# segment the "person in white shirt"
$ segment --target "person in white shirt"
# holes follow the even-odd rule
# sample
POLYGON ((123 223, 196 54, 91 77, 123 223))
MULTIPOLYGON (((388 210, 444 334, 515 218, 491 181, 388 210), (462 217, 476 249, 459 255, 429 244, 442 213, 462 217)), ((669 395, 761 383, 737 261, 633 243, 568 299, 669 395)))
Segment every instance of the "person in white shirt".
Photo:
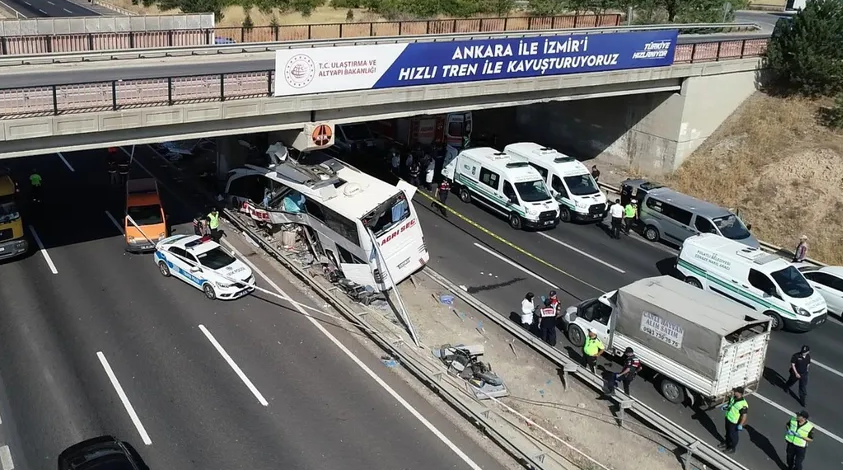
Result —
POLYGON ((523 327, 529 329, 533 322, 536 307, 534 301, 534 295, 532 292, 528 292, 525 297, 522 301, 521 306, 521 323, 523 327))
POLYGON ((433 187, 433 183, 435 170, 435 161, 433 158, 429 158, 425 174, 425 181, 428 191, 431 191, 433 187))
POLYGON ((624 212, 624 207, 620 204, 620 199, 616 199, 615 203, 611 206, 609 210, 611 218, 611 229, 610 234, 613 238, 620 239, 621 226, 623 218, 624 212))
POLYGON ((400 158, 399 153, 395 150, 393 148, 392 152, 391 165, 392 173, 397 176, 401 175, 400 174, 400 158))

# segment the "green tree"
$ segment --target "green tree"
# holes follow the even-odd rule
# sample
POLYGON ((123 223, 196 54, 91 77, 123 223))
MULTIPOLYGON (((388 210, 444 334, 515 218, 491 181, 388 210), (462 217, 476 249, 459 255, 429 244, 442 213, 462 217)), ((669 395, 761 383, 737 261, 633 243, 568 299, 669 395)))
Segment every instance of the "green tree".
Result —
POLYGON ((528 10, 532 15, 539 16, 554 16, 562 14, 568 11, 570 11, 568 6, 569 2, 566 0, 528 0, 528 10))
POLYGON ((812 96, 829 96, 843 91, 843 3, 837 0, 813 0, 790 21, 779 21, 773 33, 766 55, 767 68, 772 72, 773 83, 781 92, 802 94, 812 96))

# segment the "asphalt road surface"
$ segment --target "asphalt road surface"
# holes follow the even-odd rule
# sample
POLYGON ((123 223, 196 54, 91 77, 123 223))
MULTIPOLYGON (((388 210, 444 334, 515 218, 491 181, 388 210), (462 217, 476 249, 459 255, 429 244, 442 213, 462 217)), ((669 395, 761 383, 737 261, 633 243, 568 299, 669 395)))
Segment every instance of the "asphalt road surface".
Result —
MULTIPOLYGON (((201 292, 180 281, 161 276, 149 255, 126 255, 118 223, 124 210, 123 189, 110 187, 105 169, 105 150, 3 161, 22 181, 35 166, 44 178, 44 203, 40 211, 24 213, 26 225, 33 228, 31 243, 43 245, 24 258, 0 263, 0 359, 2 435, 10 436, 15 469, 54 470, 57 455, 71 444, 102 434, 112 434, 133 444, 151 469, 443 469, 498 468, 502 467, 359 344, 352 333, 320 320, 324 332, 281 299, 259 293, 232 302, 208 301, 201 292), (435 432, 413 414, 423 415, 435 432)), ((178 233, 196 212, 189 197, 162 190, 165 208, 178 233)), ((306 304, 310 301, 276 274, 259 257, 248 257, 293 299, 306 304)), ((137 161, 149 165, 144 148, 138 148, 137 161)), ((269 289, 267 281, 256 275, 259 285, 269 289)), ((168 188, 183 188, 177 182, 169 182, 168 188)), ((144 174, 137 165, 132 172, 144 174)))
MULTIPOLYGON (((475 204, 465 204, 454 195, 449 200, 449 206, 464 216, 468 221, 451 214, 447 219, 429 209, 430 200, 418 194, 415 199, 431 256, 430 266, 504 315, 519 310, 520 301, 528 290, 542 296, 552 289, 557 290, 562 304, 569 306, 645 277, 673 273, 675 250, 662 244, 654 245, 635 235, 618 240, 610 239, 603 225, 562 224, 555 229, 538 233, 512 230, 506 221, 475 204)), ((813 468, 836 468, 840 465, 843 428, 843 415, 834 398, 843 385, 842 367, 843 345, 839 340, 843 327, 836 319, 807 334, 775 332, 768 351, 764 382, 758 395, 750 398, 750 417, 736 456, 742 463, 753 469, 784 467, 780 459, 784 458, 784 423, 790 418, 786 410, 794 412, 800 409, 797 399, 780 388, 792 355, 805 343, 811 346, 815 363, 811 370, 808 403, 813 422, 825 429, 810 447, 806 464, 813 468)), ((704 413, 666 402, 657 391, 657 384, 639 380, 633 384, 633 394, 700 437, 715 444, 722 435, 724 417, 719 410, 704 413)), ((559 348, 579 359, 579 352, 561 334, 559 348)), ((617 372, 620 365, 606 363, 617 372)))
POLYGON ((90 16, 99 16, 98 13, 67 0, 2 0, 22 15, 28 18, 47 17, 67 17, 90 16))

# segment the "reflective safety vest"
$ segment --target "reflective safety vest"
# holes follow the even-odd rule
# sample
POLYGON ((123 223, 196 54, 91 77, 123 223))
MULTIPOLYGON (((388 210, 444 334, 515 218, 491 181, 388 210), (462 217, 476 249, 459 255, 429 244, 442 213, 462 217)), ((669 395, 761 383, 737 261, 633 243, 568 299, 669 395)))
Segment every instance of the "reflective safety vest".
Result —
POLYGON ((730 422, 734 424, 738 424, 740 417, 740 411, 748 407, 747 401, 743 398, 736 400, 732 396, 730 398, 726 412, 726 419, 730 422))
POLYGON ((633 204, 629 204, 625 206, 624 210, 624 214, 626 218, 634 218, 636 214, 636 208, 633 204))
POLYGON ((552 307, 545 307, 540 310, 540 316, 543 317, 555 317, 556 315, 556 309, 552 307))
POLYGON ((40 175, 36 173, 33 173, 35 174, 30 175, 30 182, 32 186, 40 187, 42 182, 42 179, 40 175))
POLYGON ((804 439, 808 437, 814 426, 811 422, 807 421, 802 425, 800 427, 795 416, 789 422, 788 432, 785 437, 786 441, 798 447, 806 447, 808 442, 804 439))
POLYGON ((583 346, 583 351, 586 356, 595 356, 598 354, 599 350, 604 349, 604 345, 602 343, 598 338, 593 338, 587 337, 583 346))
POLYGON ((219 215, 214 213, 210 213, 209 215, 208 213, 209 223, 209 227, 212 229, 217 229, 219 226, 219 215))

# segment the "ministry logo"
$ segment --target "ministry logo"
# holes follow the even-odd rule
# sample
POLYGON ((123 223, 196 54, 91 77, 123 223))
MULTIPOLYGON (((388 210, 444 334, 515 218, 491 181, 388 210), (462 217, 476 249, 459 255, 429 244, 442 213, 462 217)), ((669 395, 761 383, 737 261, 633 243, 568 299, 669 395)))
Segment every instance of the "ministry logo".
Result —
POLYGON ((316 68, 314 61, 308 55, 298 54, 289 59, 285 65, 284 74, 285 80, 290 87, 297 89, 301 89, 309 85, 315 76, 316 68))

